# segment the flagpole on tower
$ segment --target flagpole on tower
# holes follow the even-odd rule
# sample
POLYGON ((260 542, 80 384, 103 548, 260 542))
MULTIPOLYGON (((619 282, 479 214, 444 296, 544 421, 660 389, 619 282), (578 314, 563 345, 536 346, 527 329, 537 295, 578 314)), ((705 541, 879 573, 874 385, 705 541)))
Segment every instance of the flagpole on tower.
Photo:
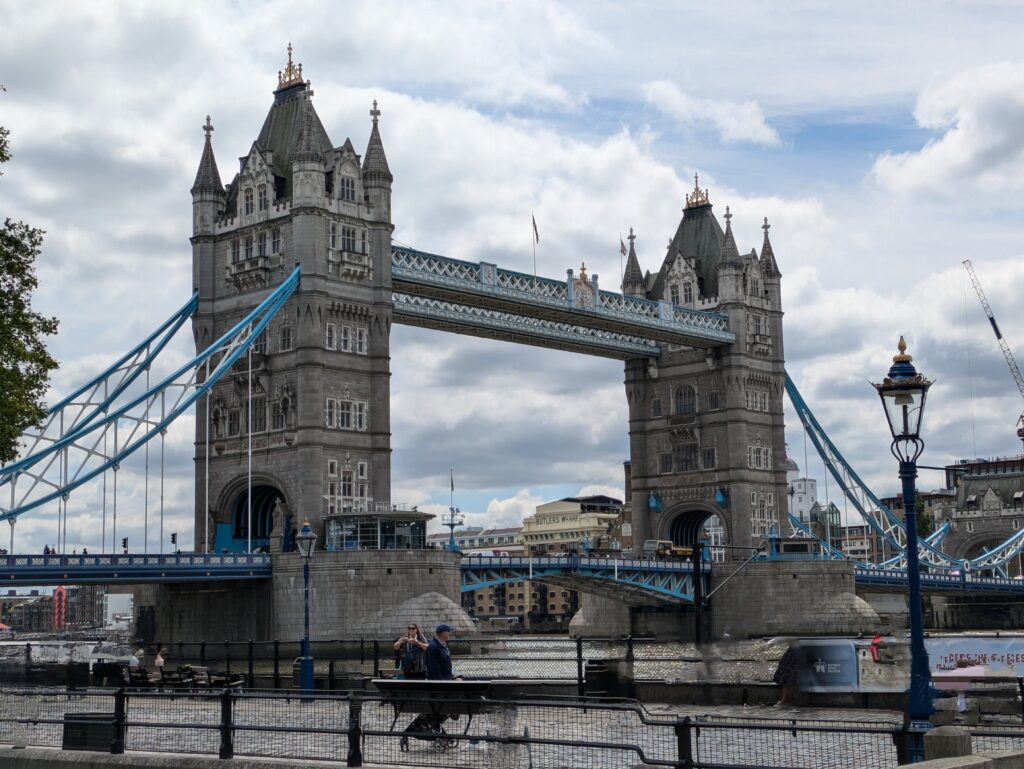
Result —
POLYGON ((539 234, 534 214, 535 213, 531 212, 531 217, 533 232, 532 247, 533 245, 533 260, 534 282, 534 289, 536 292, 537 284, 536 248, 536 246, 539 242, 539 234))

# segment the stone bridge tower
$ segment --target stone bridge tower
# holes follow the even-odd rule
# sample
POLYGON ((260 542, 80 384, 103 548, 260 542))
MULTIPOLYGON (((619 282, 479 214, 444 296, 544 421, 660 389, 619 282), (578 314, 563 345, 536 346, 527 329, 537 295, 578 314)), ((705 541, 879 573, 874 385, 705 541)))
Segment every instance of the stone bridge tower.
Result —
POLYGON ((666 539, 685 546, 699 539, 702 528, 716 515, 724 531, 724 541, 736 545, 754 544, 786 518, 786 465, 783 406, 785 372, 782 325, 781 277, 769 239, 766 218, 762 250, 740 255, 731 228, 732 215, 726 207, 724 232, 713 212, 707 191, 695 186, 659 271, 642 273, 632 232, 622 291, 627 294, 725 314, 737 339, 732 345, 710 350, 663 346, 658 361, 629 361, 624 369, 630 424, 632 533, 635 549, 646 539, 666 539))
POLYGON ((314 108, 310 84, 292 58, 290 45, 286 69, 280 73, 272 104, 261 129, 229 184, 222 185, 211 142, 212 125, 207 117, 205 145, 193 189, 193 280, 200 296, 193 328, 197 350, 202 350, 250 311, 298 265, 302 283, 268 328, 252 354, 251 383, 246 355, 197 408, 196 444, 196 550, 236 550, 267 543, 278 504, 286 515, 285 533, 307 516, 313 522, 343 507, 357 508, 390 500, 389 332, 391 323, 391 176, 378 127, 379 112, 374 101, 368 146, 361 159, 349 139, 334 147, 314 108), (248 452, 252 442, 252 529, 250 533, 248 452))

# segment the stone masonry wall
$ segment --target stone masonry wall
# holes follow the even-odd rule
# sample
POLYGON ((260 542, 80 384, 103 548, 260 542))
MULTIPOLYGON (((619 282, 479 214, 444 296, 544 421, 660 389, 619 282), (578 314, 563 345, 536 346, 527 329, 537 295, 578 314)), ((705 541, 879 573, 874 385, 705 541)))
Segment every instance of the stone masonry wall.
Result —
MULTIPOLYGON (((874 632, 879 625, 879 617, 864 601, 855 595, 852 563, 829 561, 763 561, 750 563, 714 595, 712 607, 714 634, 719 637, 726 633, 735 639, 764 635, 820 635, 874 632)), ((739 567, 738 561, 716 565, 712 583, 713 590, 739 567)))
MULTIPOLYGON (((459 554, 436 550, 385 550, 381 551, 318 551, 310 564, 310 634, 312 639, 345 639, 395 636, 411 618, 429 635, 438 622, 449 622, 463 635, 471 630, 472 622, 458 605, 460 594, 459 554), (443 600, 419 601, 412 600, 430 593, 440 594, 443 600), (409 611, 432 616, 404 617, 409 611)), ((301 638, 303 625, 303 574, 301 558, 295 552, 274 555, 272 638, 301 638)))

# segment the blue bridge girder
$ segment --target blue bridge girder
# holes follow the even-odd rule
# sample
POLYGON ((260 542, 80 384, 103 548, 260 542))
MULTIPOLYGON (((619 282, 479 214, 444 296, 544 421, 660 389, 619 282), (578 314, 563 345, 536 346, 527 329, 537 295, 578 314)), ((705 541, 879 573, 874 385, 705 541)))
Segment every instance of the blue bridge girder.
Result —
POLYGON ((684 308, 665 301, 655 301, 599 290, 593 280, 580 290, 575 279, 557 280, 503 269, 494 264, 463 261, 400 246, 392 246, 392 278, 397 322, 450 329, 454 323, 468 334, 578 350, 619 358, 658 356, 660 342, 708 349, 735 342, 725 314, 684 308))
POLYGON ((0 586, 32 586, 94 584, 125 584, 203 582, 213 582, 225 580, 266 580, 272 577, 270 554, 216 554, 182 553, 176 554, 17 555, 0 556, 0 586))
MULTIPOLYGON (((599 557, 585 557, 569 555, 560 557, 466 556, 461 563, 462 581, 461 592, 467 592, 510 582, 532 580, 565 587, 582 592, 613 598, 627 604, 641 605, 653 603, 693 604, 693 564, 681 561, 657 561, 641 559, 618 559, 599 557)), ((709 575, 704 573, 706 593, 709 575)))
MULTIPOLYGON (((955 574, 948 572, 923 572, 920 576, 922 590, 932 593, 956 595, 968 594, 991 595, 1009 595, 1024 596, 1024 580, 1001 577, 986 577, 963 573, 955 574)), ((858 588, 868 588, 882 592, 906 592, 907 586, 906 571, 897 569, 878 569, 857 567, 854 571, 855 583, 858 588)))

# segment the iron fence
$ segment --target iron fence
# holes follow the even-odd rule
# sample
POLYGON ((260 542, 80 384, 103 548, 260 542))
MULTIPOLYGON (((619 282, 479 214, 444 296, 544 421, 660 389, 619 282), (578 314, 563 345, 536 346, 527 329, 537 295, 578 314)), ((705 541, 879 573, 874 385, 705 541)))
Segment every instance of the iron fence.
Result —
MULTIPOLYGON (((900 727, 885 723, 739 718, 654 716, 638 703, 563 699, 502 700, 436 698, 403 699, 392 693, 317 694, 293 691, 170 691, 107 689, 49 690, 6 690, 0 701, 0 743, 72 748, 71 741, 91 732, 109 752, 140 751, 217 755, 226 759, 239 755, 340 761, 356 767, 365 764, 404 764, 471 769, 530 766, 539 769, 629 769, 639 764, 694 769, 824 769, 856 767, 896 768, 900 727)), ((1024 739, 1024 733, 985 732, 987 740, 1024 739)))
MULTIPOLYGON (((630 663, 633 681, 716 679, 715 663, 727 660, 731 677, 739 680, 770 682, 776 659, 716 659, 713 652, 701 654, 686 644, 666 652, 664 645, 645 638, 520 638, 513 636, 449 641, 457 674, 467 677, 542 679, 575 683, 582 694, 587 664, 619 660, 630 663)), ((158 649, 163 647, 168 666, 199 665, 224 674, 245 674, 250 686, 279 689, 290 686, 293 661, 301 655, 301 640, 172 642, 144 644, 144 663, 150 667, 158 649)), ((311 648, 318 687, 332 690, 349 688, 350 679, 362 676, 377 677, 395 675, 398 660, 392 646, 394 639, 336 639, 311 641, 311 648)))

